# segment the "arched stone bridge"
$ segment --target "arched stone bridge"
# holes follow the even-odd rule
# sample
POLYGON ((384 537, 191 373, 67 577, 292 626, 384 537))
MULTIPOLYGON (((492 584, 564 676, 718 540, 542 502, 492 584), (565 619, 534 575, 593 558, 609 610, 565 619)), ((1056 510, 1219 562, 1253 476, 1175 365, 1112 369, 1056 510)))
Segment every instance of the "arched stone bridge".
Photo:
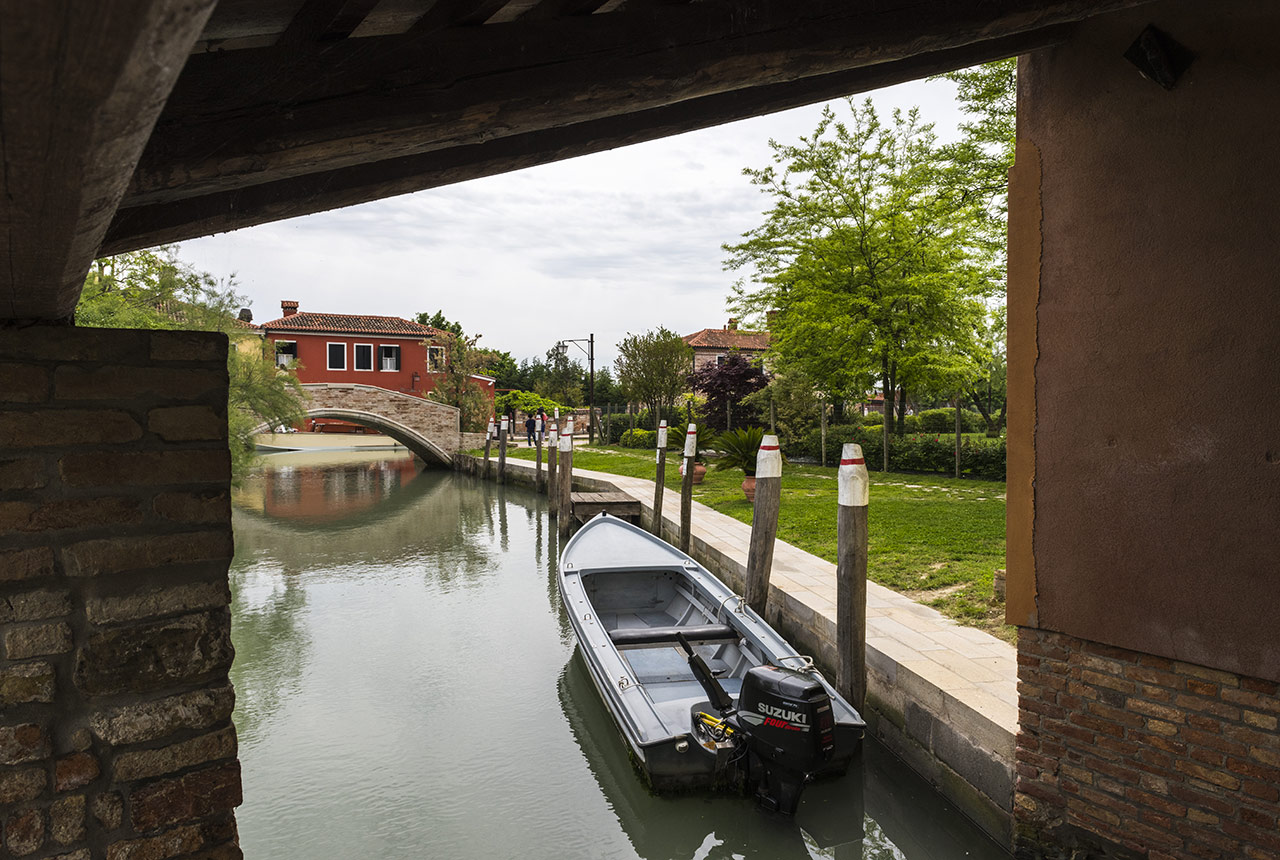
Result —
MULTIPOLYGON (((450 465, 454 454, 463 445, 463 435, 460 431, 460 414, 457 408, 420 397, 362 384, 322 383, 301 386, 310 397, 304 408, 308 417, 340 419, 375 430, 394 439, 425 460, 450 465)), ((476 436, 482 440, 484 434, 464 434, 476 436)), ((269 429, 264 425, 259 432, 269 429)))

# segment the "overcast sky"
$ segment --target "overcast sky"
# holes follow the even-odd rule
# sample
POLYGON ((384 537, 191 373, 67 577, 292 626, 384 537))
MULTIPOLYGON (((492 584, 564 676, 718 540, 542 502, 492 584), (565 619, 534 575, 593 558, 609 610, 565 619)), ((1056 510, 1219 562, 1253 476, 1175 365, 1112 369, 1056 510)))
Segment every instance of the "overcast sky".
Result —
MULTIPOLYGON (((612 365, 619 339, 663 325, 681 334, 725 326, 728 316, 725 305, 735 274, 723 271, 723 245, 759 223, 769 202, 740 171, 770 163, 769 138, 789 143, 815 129, 821 104, 571 160, 182 243, 180 257, 223 280, 233 274, 258 323, 280 317, 280 300, 297 300, 304 311, 403 316, 440 309, 469 333, 481 333, 481 345, 511 352, 516 359, 540 357, 559 339, 596 336, 596 367, 612 365)), ((895 107, 919 105, 942 139, 954 138, 961 117, 949 82, 913 82, 871 94, 882 117, 895 107)))

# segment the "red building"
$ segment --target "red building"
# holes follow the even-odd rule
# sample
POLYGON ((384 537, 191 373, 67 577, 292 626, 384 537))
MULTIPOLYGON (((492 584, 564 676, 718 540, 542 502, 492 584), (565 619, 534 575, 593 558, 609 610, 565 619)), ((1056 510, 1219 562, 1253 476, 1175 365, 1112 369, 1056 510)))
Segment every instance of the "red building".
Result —
MULTIPOLYGON (((273 343, 277 362, 283 365, 296 361, 296 374, 302 383, 351 383, 368 385, 411 394, 425 394, 434 388, 446 365, 446 332, 398 317, 300 312, 296 301, 281 301, 282 317, 257 326, 265 338, 273 343)), ((490 398, 494 397, 494 379, 476 376, 490 398)))

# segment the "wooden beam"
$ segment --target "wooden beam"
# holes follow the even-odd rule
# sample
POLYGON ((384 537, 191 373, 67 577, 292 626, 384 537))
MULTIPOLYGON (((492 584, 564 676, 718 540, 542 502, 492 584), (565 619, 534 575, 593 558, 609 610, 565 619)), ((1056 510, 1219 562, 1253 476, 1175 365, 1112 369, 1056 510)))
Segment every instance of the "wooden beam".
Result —
POLYGON ((258 68, 273 55, 262 51, 253 63, 238 63, 235 54, 193 57, 140 164, 129 191, 128 205, 170 201, 277 180, 604 118, 625 109, 639 111, 754 86, 784 83, 961 47, 1007 35, 1026 35, 1100 9, 1133 5, 1138 0, 1042 0, 1029 11, 1025 2, 1002 0, 978 4, 945 2, 881 5, 874 14, 851 12, 854 4, 823 1, 796 5, 789 0, 757 0, 757 15, 717 13, 716 1, 660 13, 577 16, 551 21, 450 29, 430 38, 402 37, 348 41, 335 46, 301 88, 270 94, 260 104, 225 109, 226 100, 281 72, 258 68))
POLYGON ((155 122, 185 60, 217 0, 114 0, 102 4, 71 0, 0 0, 0 141, 0 320, 70 321, 84 280, 155 122))
POLYGON ((174 202, 121 208, 110 228, 102 253, 114 253, 187 239, 407 193, 596 152, 870 90, 1044 47, 1065 40, 1073 28, 1068 24, 1028 34, 992 40, 929 55, 792 82, 748 88, 648 110, 428 153, 361 165, 174 202))
POLYGON ((303 6, 276 42, 276 46, 287 47, 304 45, 314 42, 342 40, 349 36, 363 21, 379 0, 308 0, 303 6))

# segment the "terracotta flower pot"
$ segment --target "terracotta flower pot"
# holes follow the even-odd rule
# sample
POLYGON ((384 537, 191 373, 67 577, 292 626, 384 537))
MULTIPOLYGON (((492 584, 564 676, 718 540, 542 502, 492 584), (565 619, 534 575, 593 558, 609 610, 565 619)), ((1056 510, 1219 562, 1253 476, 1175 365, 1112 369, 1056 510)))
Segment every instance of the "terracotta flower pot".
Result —
POLYGON ((695 463, 693 467, 693 471, 692 484, 701 484, 707 470, 706 465, 701 463, 695 463))
POLYGON ((746 476, 741 486, 748 502, 754 502, 756 487, 756 478, 753 474, 752 476, 746 476))

